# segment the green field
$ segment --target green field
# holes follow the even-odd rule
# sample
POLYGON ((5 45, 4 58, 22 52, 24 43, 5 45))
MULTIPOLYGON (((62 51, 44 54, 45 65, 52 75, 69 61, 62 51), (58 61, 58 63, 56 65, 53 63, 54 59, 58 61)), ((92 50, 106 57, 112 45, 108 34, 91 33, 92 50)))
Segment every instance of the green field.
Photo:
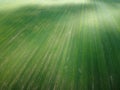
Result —
POLYGON ((120 90, 120 4, 118 0, 106 0, 106 2, 98 2, 95 0, 94 2, 81 4, 69 4, 49 6, 35 5, 28 5, 20 7, 15 9, 5 10, 0 10, 0 90, 120 90))

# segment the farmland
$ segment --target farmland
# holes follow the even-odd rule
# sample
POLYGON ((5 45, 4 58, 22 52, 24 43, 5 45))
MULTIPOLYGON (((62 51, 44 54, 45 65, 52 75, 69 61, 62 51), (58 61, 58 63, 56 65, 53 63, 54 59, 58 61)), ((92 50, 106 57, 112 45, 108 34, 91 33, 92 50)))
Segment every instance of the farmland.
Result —
POLYGON ((115 1, 109 0, 99 2, 96 0, 94 2, 88 3, 75 4, 51 5, 27 5, 12 9, 8 10, 1 10, 0 13, 0 90, 120 90, 120 5, 119 1, 115 1))

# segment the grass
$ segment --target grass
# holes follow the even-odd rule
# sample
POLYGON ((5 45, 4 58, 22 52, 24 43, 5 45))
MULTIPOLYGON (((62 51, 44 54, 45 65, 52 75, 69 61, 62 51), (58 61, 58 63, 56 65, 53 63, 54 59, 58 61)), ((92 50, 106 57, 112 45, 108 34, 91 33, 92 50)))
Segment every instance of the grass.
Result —
POLYGON ((0 14, 0 90, 120 90, 120 15, 120 3, 95 2, 97 3, 92 3, 86 4, 54 6, 47 7, 39 6, 27 6, 19 8, 14 10, 8 11, 1 11, 0 14))

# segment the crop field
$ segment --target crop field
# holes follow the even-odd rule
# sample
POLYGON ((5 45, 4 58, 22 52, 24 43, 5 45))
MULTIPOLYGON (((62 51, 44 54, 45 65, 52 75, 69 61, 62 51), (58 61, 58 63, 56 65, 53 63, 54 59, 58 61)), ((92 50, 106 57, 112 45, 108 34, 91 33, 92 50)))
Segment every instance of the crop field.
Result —
POLYGON ((107 0, 105 1, 95 0, 88 3, 76 3, 78 4, 73 3, 69 4, 53 5, 40 5, 36 4, 32 5, 25 5, 17 8, 5 10, 0 10, 0 90, 120 90, 120 2, 117 0, 107 0))

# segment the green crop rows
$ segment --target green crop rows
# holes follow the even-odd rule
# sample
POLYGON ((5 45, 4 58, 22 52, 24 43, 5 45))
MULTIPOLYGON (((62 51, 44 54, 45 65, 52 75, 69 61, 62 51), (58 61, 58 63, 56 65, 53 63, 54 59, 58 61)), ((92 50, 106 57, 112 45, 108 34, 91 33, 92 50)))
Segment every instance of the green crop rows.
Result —
POLYGON ((75 5, 75 4, 55 6, 47 6, 31 5, 22 7, 9 11, 0 11, 0 90, 120 90, 120 3, 116 0, 116 2, 96 2, 92 3, 80 4, 75 5))

